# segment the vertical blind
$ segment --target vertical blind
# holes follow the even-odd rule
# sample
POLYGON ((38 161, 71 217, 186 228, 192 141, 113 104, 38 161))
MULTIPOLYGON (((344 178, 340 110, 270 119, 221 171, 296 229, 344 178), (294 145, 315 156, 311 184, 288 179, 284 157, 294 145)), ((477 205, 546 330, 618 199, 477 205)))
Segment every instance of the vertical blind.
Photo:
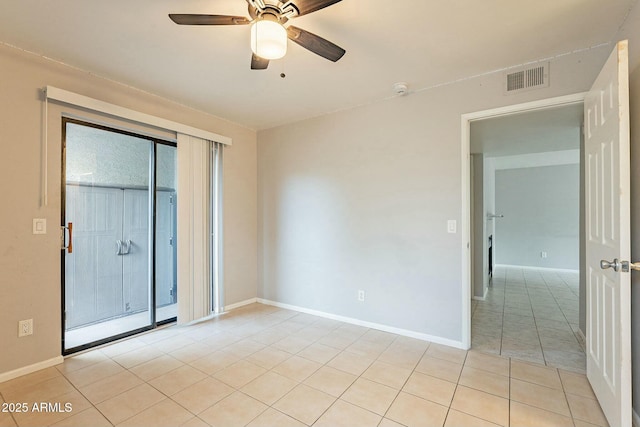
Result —
POLYGON ((212 167, 211 156, 212 142, 200 138, 178 133, 177 138, 177 191, 177 227, 178 237, 177 241, 178 317, 178 324, 184 324, 208 316, 211 312, 211 247, 210 243, 211 229, 211 179, 212 167))

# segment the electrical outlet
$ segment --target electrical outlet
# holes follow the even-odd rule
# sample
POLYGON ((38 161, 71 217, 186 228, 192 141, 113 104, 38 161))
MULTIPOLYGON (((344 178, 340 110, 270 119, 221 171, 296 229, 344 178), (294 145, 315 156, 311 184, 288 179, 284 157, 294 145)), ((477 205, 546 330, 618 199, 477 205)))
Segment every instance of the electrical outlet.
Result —
POLYGON ((33 319, 29 319, 25 320, 19 321, 18 326, 18 337, 22 337, 32 335, 33 333, 33 319))
POLYGON ((359 290, 358 293, 358 301, 363 302, 365 301, 365 291, 363 290, 359 290))
POLYGON ((542 259, 546 259, 547 257, 547 253, 546 251, 542 251, 541 254, 540 253, 542 259))

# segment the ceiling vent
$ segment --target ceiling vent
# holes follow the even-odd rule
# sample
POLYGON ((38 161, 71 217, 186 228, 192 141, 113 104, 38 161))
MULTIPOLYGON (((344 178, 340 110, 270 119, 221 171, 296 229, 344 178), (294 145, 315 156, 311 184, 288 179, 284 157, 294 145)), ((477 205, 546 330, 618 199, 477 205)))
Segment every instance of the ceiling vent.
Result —
POLYGON ((520 92, 549 86, 549 64, 547 61, 546 63, 509 70, 505 73, 504 90, 505 94, 517 93, 520 92))

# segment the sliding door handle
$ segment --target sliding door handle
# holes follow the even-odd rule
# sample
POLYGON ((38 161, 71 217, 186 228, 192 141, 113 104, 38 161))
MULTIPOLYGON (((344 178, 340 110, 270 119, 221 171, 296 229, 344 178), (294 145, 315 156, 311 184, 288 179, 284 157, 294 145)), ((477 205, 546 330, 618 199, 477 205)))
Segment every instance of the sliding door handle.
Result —
POLYGON ((116 250, 116 255, 122 255, 122 241, 120 240, 116 240, 117 249, 116 250))
POLYGON ((132 241, 128 239, 125 242, 125 249, 123 253, 123 255, 127 255, 131 252, 130 251, 132 245, 132 241))
POLYGON ((62 235, 61 239, 62 241, 62 245, 61 249, 63 250, 67 250, 69 254, 73 253, 73 223, 68 221, 67 226, 61 226, 62 230, 62 235), (65 247, 65 230, 68 230, 69 238, 68 244, 65 247))

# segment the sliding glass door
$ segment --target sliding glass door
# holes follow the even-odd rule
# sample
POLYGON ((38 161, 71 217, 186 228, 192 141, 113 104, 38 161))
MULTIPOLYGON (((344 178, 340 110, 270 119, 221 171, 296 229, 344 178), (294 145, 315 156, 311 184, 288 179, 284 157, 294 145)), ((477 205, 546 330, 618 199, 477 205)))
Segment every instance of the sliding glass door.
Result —
POLYGON ((177 318, 177 224, 176 220, 177 214, 176 149, 175 145, 158 144, 156 151, 156 175, 157 179, 156 198, 156 242, 155 251, 156 261, 155 265, 156 301, 156 321, 160 322, 177 318))
POLYGON ((62 255, 63 279, 63 352, 66 354, 106 342, 110 340, 155 327, 158 322, 174 319, 177 291, 175 276, 176 255, 175 212, 176 191, 175 180, 175 145, 143 136, 65 118, 63 122, 63 191, 62 224, 67 230, 65 237, 67 246, 62 255))

